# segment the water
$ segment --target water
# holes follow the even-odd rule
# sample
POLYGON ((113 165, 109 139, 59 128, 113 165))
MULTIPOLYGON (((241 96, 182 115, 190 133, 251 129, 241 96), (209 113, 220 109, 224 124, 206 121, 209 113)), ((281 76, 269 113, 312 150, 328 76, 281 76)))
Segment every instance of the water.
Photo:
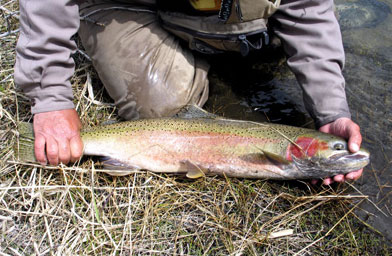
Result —
MULTIPOLYGON (((353 120, 360 125, 363 138, 363 146, 371 151, 371 164, 365 168, 365 173, 354 185, 374 203, 364 201, 357 213, 361 218, 381 232, 392 241, 392 65, 392 0, 377 1, 373 0, 337 0, 335 4, 341 26, 346 56, 346 62, 344 73, 346 80, 346 91, 353 120)), ((259 55, 246 58, 226 55, 211 59, 212 66, 210 74, 211 97, 207 104, 209 110, 229 117, 259 121, 267 121, 305 127, 314 128, 314 124, 306 112, 302 102, 302 93, 294 77, 284 63, 284 57, 282 51, 278 49, 263 55, 262 62, 259 55)))
MULTIPOLYGON (((343 26, 342 31, 344 44, 346 52, 346 65, 344 73, 347 83, 347 90, 348 99, 354 120, 360 125, 364 139, 363 145, 371 151, 371 164, 366 168, 362 179, 355 183, 362 193, 369 195, 371 200, 376 204, 378 209, 369 202, 362 205, 363 211, 358 212, 363 219, 386 235, 388 239, 392 240, 392 85, 392 16, 391 12, 392 6, 392 0, 378 1, 372 0, 352 2, 358 6, 363 5, 362 9, 372 10, 369 15, 358 15, 356 25, 362 22, 363 26, 343 26)), ((336 1, 337 6, 344 5, 346 1, 336 1)), ((339 19, 344 19, 344 11, 339 19)), ((351 11, 355 16, 355 9, 351 11)))

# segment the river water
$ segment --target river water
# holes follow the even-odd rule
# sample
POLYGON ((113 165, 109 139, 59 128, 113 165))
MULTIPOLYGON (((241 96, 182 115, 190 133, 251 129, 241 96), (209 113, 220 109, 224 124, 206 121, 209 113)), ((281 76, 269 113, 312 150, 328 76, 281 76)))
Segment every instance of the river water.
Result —
MULTIPOLYGON (((336 9, 341 27, 346 55, 346 61, 344 73, 346 80, 346 91, 353 120, 360 125, 363 138, 363 144, 371 153, 371 163, 367 166, 361 179, 355 182, 354 186, 362 193, 369 196, 369 200, 364 202, 356 212, 360 217, 385 235, 392 242, 392 62, 392 0, 336 0, 336 9)), ((211 60, 212 65, 210 73, 211 95, 207 105, 208 110, 233 118, 245 119, 259 121, 266 121, 313 128, 314 124, 306 112, 302 102, 302 93, 293 75, 284 63, 284 55, 279 47, 268 54, 264 54, 262 59, 259 55, 245 58, 225 55, 211 60)))
POLYGON ((357 187, 377 205, 378 209, 370 203, 362 205, 363 211, 358 212, 362 218, 386 235, 392 241, 392 16, 391 12, 392 6, 392 0, 376 1, 360 1, 353 1, 357 8, 348 9, 344 1, 337 1, 337 7, 343 7, 341 15, 343 40, 346 52, 346 65, 344 73, 347 83, 346 89, 349 103, 352 112, 353 118, 361 127, 364 138, 363 145, 371 151, 371 164, 367 167, 362 179, 356 183, 357 187), (349 23, 343 12, 347 12, 347 17, 357 21, 357 23, 349 23))

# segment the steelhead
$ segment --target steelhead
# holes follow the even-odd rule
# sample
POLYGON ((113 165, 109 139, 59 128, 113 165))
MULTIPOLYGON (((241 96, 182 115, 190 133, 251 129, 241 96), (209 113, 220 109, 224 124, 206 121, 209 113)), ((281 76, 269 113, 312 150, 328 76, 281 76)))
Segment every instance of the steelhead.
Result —
MULTIPOLYGON (((190 178, 196 178, 206 175, 224 175, 232 177, 278 179, 279 180, 319 178, 323 178, 346 173, 363 168, 369 163, 369 152, 362 148, 358 152, 353 154, 348 151, 346 141, 339 137, 309 129, 269 123, 260 123, 227 119, 215 116, 196 107, 192 106, 175 117, 167 118, 145 119, 118 123, 86 129, 81 132, 81 137, 84 144, 84 155, 103 156, 106 164, 121 170, 120 175, 126 175, 128 170, 147 170, 159 173, 181 173, 190 178)), ((32 124, 22 123, 19 130, 19 142, 16 148, 17 155, 21 161, 34 161, 32 124)), ((119 172, 108 173, 115 175, 119 172)))

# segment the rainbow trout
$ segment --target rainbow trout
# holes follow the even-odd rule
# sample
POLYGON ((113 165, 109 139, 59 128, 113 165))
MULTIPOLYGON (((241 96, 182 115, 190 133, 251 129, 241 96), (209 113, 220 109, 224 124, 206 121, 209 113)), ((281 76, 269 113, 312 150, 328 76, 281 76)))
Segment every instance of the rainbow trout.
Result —
MULTIPOLYGON (((276 124, 225 119, 211 114, 195 106, 191 106, 177 116, 172 118, 145 119, 89 128, 80 132, 84 146, 84 155, 101 156, 105 158, 104 163, 119 170, 122 175, 127 174, 127 170, 147 170, 159 173, 182 173, 191 178, 197 178, 206 175, 224 175, 232 177, 277 179, 302 179, 331 177, 337 174, 343 174, 363 168, 369 163, 369 152, 363 149, 354 154, 348 152, 346 140, 338 137, 313 130, 276 124)), ((24 123, 20 128, 20 136, 17 154, 21 161, 34 161, 32 125, 24 123)), ((113 175, 120 173, 113 171, 113 175)))

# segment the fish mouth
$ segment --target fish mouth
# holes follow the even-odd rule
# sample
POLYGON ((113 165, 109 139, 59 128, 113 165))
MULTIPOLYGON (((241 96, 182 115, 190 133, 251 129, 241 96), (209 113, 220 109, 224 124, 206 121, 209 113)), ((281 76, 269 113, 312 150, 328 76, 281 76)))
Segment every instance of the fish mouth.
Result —
POLYGON ((359 170, 365 167, 369 162, 369 158, 370 154, 365 150, 361 150, 355 153, 344 152, 337 154, 331 156, 326 158, 319 158, 315 157, 308 159, 299 159, 294 157, 293 163, 297 170, 299 171, 300 175, 306 178, 321 178, 330 177, 334 176, 338 174, 346 174, 350 172, 359 170))
POLYGON ((351 171, 358 170, 363 168, 369 163, 370 159, 370 155, 368 151, 364 150, 360 150, 360 151, 353 153, 347 153, 337 154, 330 157, 327 160, 330 166, 336 166, 337 169, 343 169, 351 171))

